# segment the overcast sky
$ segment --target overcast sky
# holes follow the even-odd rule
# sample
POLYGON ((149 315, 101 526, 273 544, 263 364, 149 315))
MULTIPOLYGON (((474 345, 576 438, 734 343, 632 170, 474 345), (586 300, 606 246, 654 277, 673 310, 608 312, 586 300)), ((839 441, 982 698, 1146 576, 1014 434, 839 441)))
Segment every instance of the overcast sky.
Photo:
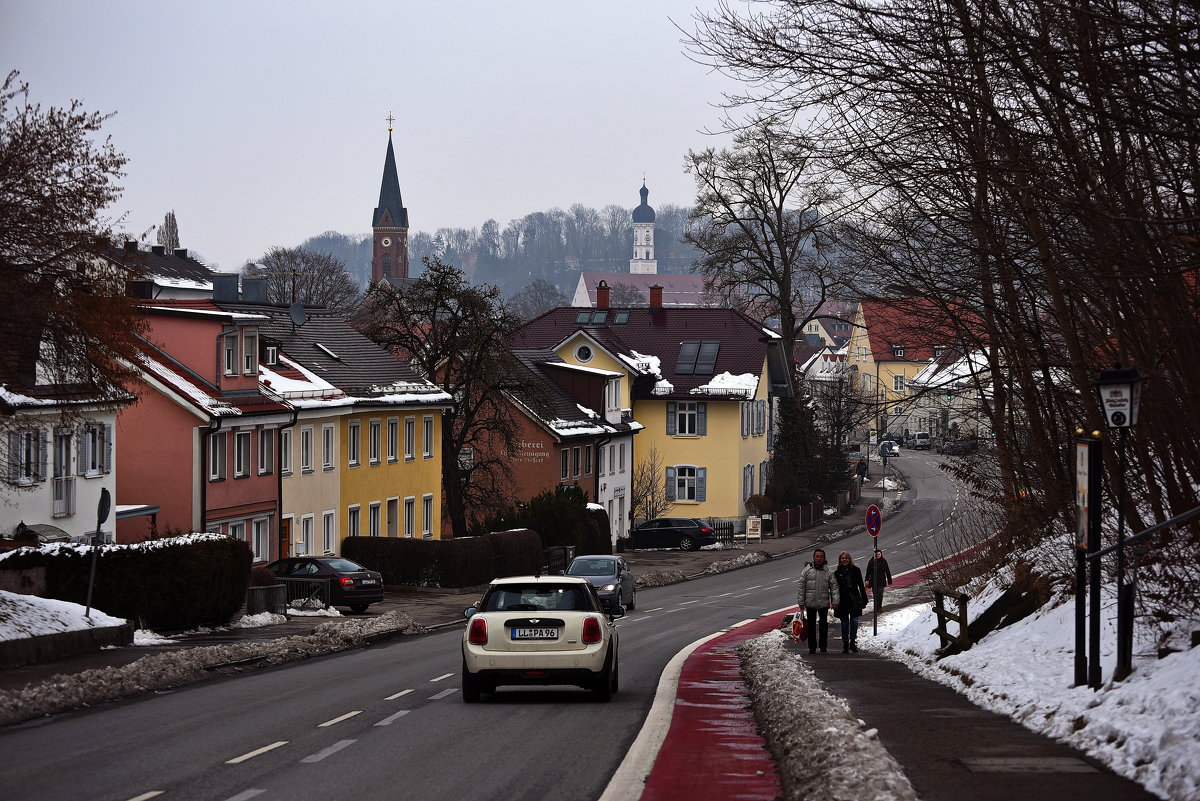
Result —
POLYGON ((519 0, 504 3, 415 0, 343 2, 212 0, 196 3, 130 0, 0 0, 0 45, 5 69, 18 68, 36 103, 61 106, 79 98, 88 110, 118 112, 104 127, 129 160, 119 207, 125 233, 141 235, 175 210, 182 244, 229 271, 276 245, 294 245, 325 230, 367 234, 378 195, 390 112, 403 197, 413 231, 478 226, 491 216, 502 225, 524 214, 574 204, 636 206, 644 173, 652 204, 690 205, 694 186, 681 167, 685 153, 719 142, 701 132, 719 127, 721 113, 714 107, 727 80, 686 59, 675 22, 688 30, 695 7, 711 8, 716 0, 519 0))

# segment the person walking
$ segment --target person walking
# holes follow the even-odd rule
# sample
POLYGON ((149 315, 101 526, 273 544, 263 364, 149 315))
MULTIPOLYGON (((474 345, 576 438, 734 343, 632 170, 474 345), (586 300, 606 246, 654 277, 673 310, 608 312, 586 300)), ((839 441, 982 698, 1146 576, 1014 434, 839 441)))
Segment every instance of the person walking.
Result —
POLYGON ((865 586, 872 591, 873 596, 876 600, 876 607, 881 605, 885 586, 889 586, 894 582, 889 566, 880 549, 876 549, 872 558, 868 563, 866 569, 865 586))
POLYGON ((852 556, 847 552, 839 554, 838 565, 834 573, 838 585, 839 597, 835 612, 841 623, 841 635, 843 643, 842 653, 858 652, 857 635, 861 614, 866 605, 866 592, 861 570, 854 564, 852 556))
POLYGON ((807 626, 809 653, 815 653, 818 646, 823 654, 827 651, 828 629, 828 612, 831 607, 837 607, 839 600, 839 589, 833 570, 828 569, 824 550, 816 549, 813 555, 812 561, 805 566, 800 576, 797 587, 798 607, 805 613, 807 626))
POLYGON ((866 481, 869 471, 869 467, 865 457, 859 459, 855 469, 856 473, 860 480, 860 484, 866 481))

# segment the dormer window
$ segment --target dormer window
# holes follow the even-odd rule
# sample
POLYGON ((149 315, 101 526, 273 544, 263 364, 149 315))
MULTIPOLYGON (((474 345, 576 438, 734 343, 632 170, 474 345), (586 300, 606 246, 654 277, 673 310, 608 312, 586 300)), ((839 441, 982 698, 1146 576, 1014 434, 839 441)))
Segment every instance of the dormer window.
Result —
POLYGON ((893 354, 894 358, 900 359, 905 357, 906 348, 902 346, 893 346, 893 354))
POLYGON ((269 345, 264 345, 263 352, 263 363, 269 366, 275 366, 278 362, 278 346, 271 344, 269 345))
POLYGON ((237 371, 237 333, 228 333, 222 339, 223 365, 222 369, 225 375, 235 375, 237 371))
POLYGON ((935 346, 933 349, 933 354, 935 358, 940 358, 944 353, 946 349, 942 346, 935 346))
POLYGON ((258 370, 258 336, 257 331, 246 331, 244 334, 243 351, 243 361, 242 370, 243 374, 248 375, 257 374, 258 370))

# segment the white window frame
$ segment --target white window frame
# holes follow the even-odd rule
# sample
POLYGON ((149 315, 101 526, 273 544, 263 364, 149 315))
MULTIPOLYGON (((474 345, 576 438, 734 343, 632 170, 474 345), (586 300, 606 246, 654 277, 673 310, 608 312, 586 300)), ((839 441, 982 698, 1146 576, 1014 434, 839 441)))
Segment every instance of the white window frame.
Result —
POLYGON ((108 455, 111 447, 111 428, 101 423, 90 423, 83 426, 81 446, 82 450, 82 459, 78 467, 80 474, 86 477, 95 477, 111 471, 110 459, 108 455))
POLYGON ((423 432, 422 453, 423 459, 432 459, 434 455, 434 419, 432 415, 426 415, 423 419, 423 432))
POLYGON ((314 472, 313 462, 314 436, 314 430, 312 425, 301 427, 300 466, 301 472, 305 474, 310 474, 314 472))
POLYGON ((331 471, 335 469, 336 463, 336 445, 335 428, 334 424, 322 424, 322 466, 324 471, 331 471))
POLYGON ((302 549, 302 555, 314 555, 313 546, 313 540, 315 529, 315 515, 310 513, 302 516, 300 520, 300 535, 299 544, 302 549))
POLYGON ((380 502, 374 501, 369 504, 368 529, 368 536, 377 537, 381 536, 382 514, 382 506, 380 502))
POLYGON ((369 461, 371 465, 377 465, 381 463, 382 459, 382 423, 381 419, 369 419, 369 461))
POLYGON ((422 496, 422 537, 427 538, 432 537, 433 513, 433 494, 427 493, 422 496))
POLYGON ((906 377, 903 375, 893 375, 893 382, 892 391, 898 393, 904 393, 906 388, 906 377))
POLYGON ((347 507, 347 536, 360 536, 361 530, 361 507, 357 504, 347 507))
POLYGON ((404 522, 404 530, 403 537, 412 539, 415 534, 416 515, 415 506, 415 496, 409 496, 404 498, 403 518, 404 522))
POLYGON ((257 468, 259 475, 269 474, 273 472, 274 437, 276 429, 272 428, 259 429, 259 438, 257 468))
POLYGON ((361 438, 360 421, 356 420, 352 420, 348 422, 348 464, 350 468, 361 466, 361 438))
POLYGON ((227 432, 219 431, 210 435, 209 448, 209 481, 215 481, 226 479, 227 463, 227 432))
POLYGON ((698 490, 698 471, 696 466, 692 465, 675 465, 676 475, 676 487, 675 500, 679 502, 697 502, 698 490), (690 476, 685 476, 684 471, 690 471, 690 476))
POLYGON ((335 552, 336 529, 336 515, 334 510, 325 510, 322 514, 322 553, 331 553, 335 552))
POLYGON ((389 417, 387 421, 387 459, 390 464, 398 461, 399 418, 395 417, 389 417))
POLYGON ((619 444, 618 452, 619 456, 618 461, 618 473, 625 473, 626 451, 626 446, 623 442, 619 444))
POLYGON ((227 376, 232 376, 237 375, 237 368, 238 364, 237 355, 237 339, 238 335, 236 331, 224 334, 222 346, 223 362, 222 361, 223 374, 227 376))
POLYGON ((242 371, 244 375, 257 375, 258 371, 258 334, 256 330, 243 332, 242 365, 242 371))
POLYGON ((234 432, 234 478, 248 477, 252 470, 252 431, 244 430, 234 432))
POLYGON ((288 476, 292 475, 292 458, 293 428, 280 429, 280 469, 281 475, 288 476))
POLYGON ((676 406, 676 421, 675 436, 698 436, 699 410, 699 402, 689 401, 679 401, 676 406))
POLYGON ((252 520, 253 539, 250 543, 254 556, 255 561, 266 561, 270 555, 270 517, 260 517, 252 520))
POLYGON ((404 457, 405 461, 411 461, 415 459, 415 417, 404 417, 404 457))

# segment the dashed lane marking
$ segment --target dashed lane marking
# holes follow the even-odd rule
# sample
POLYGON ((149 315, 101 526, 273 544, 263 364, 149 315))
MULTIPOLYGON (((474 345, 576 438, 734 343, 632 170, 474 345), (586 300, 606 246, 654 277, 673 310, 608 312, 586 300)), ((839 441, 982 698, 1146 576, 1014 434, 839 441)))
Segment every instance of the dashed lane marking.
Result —
POLYGON ((389 725, 396 720, 408 714, 410 710, 401 710, 375 723, 374 726, 384 726, 389 725))
POLYGON ((238 764, 275 749, 287 744, 289 741, 278 741, 271 744, 247 753, 229 760, 225 764, 238 764))
POLYGON ((431 696, 430 696, 429 700, 439 700, 455 693, 458 688, 452 687, 431 696))
POLYGON ((225 800, 226 801, 246 801, 249 799, 262 794, 266 792, 266 790, 258 789, 249 789, 240 793, 225 800))
POLYGON ((146 801, 157 796, 162 795, 165 791, 156 791, 150 791, 128 799, 128 801, 146 801))
POLYGON ((405 689, 387 697, 383 700, 395 700, 405 695, 412 693, 414 689, 405 689))
POLYGON ((456 674, 452 673, 446 673, 429 680, 433 682, 441 681, 448 678, 456 674))
POLYGON ((356 740, 342 740, 322 750, 301 759, 300 762, 305 763, 313 763, 318 762, 332 755, 356 742, 356 740))
POLYGON ((348 719, 358 715, 362 713, 362 710, 357 710, 345 714, 325 722, 318 725, 318 727, 329 727, 348 719))

